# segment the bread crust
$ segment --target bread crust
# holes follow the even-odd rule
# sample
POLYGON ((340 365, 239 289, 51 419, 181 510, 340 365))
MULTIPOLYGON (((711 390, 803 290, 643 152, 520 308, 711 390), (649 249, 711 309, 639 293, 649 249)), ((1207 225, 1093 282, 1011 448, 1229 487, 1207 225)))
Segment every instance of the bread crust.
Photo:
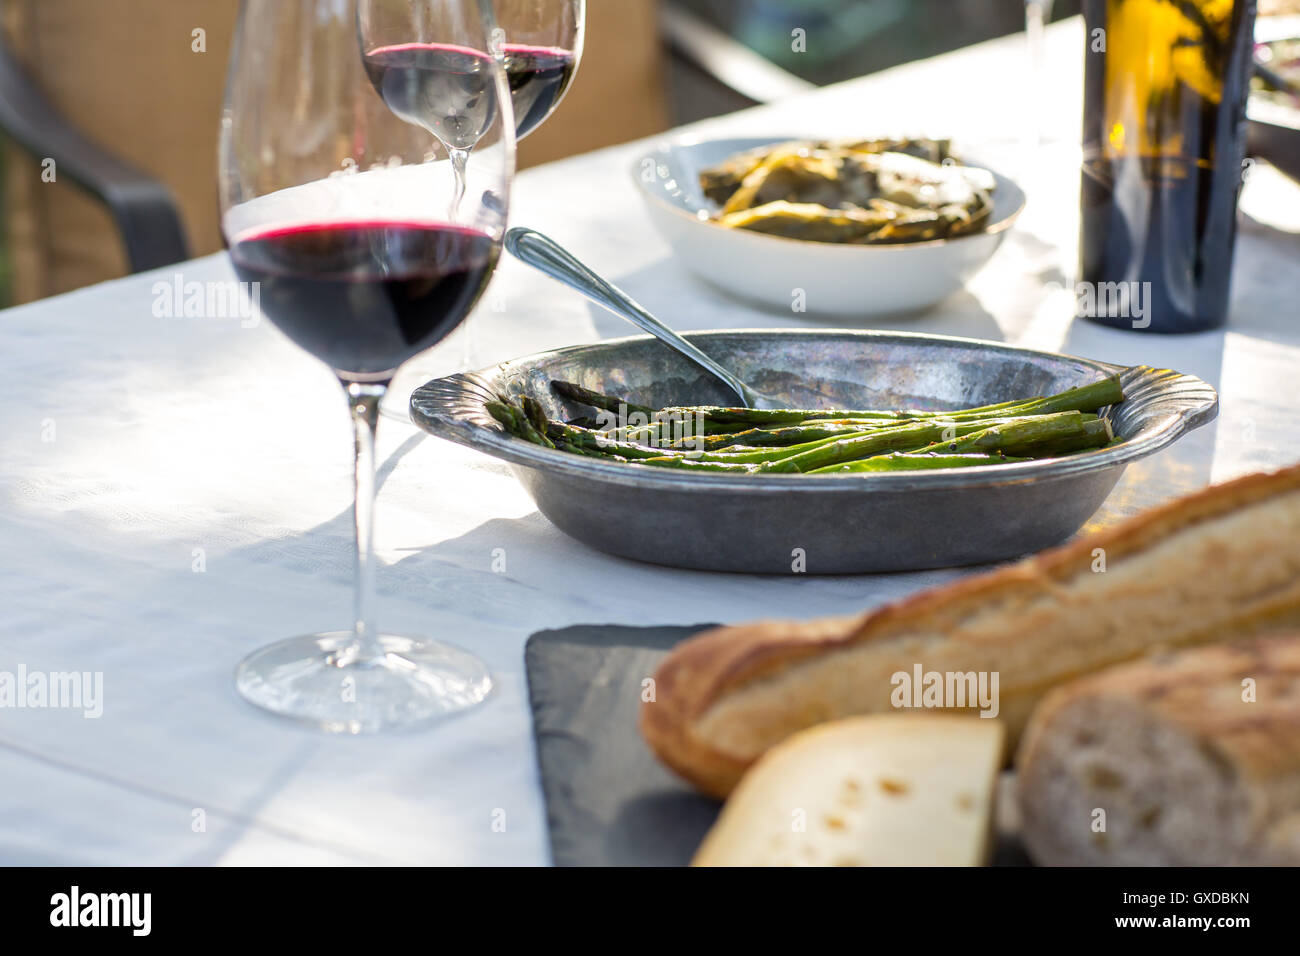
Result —
MULTIPOLYGON (((641 704, 640 731, 661 761, 707 792, 724 797, 761 752, 741 753, 727 750, 700 732, 699 722, 709 712, 741 690, 786 676, 800 663, 861 645, 899 643, 899 668, 910 666, 912 659, 900 650, 909 635, 947 633, 971 613, 1003 606, 1008 616, 1004 644, 1009 645, 1023 635, 1017 628, 1015 609, 1034 599, 1059 598, 1060 613, 1078 613, 1066 605, 1082 575, 1089 574, 1098 548, 1111 569, 1156 547, 1213 522, 1254 506, 1275 502, 1289 514, 1300 505, 1300 469, 1300 465, 1278 471, 1250 475, 1203 490, 1149 510, 1107 530, 1081 538, 1009 566, 921 592, 860 616, 797 621, 765 621, 715 629, 682 643, 665 658, 655 676, 656 700, 641 704)), ((1300 612, 1300 603, 1285 594, 1277 607, 1233 621, 1228 633, 1171 635, 1174 644, 1240 637, 1291 623, 1300 612)), ((1009 734, 1013 746, 1033 701, 1050 687, 1083 672, 1111 665, 1150 648, 1144 647, 1116 659, 1099 660, 1074 673, 1053 674, 1031 699, 1015 701, 1019 716, 1010 721, 1009 734)), ((1300 540, 1259 540, 1260 559, 1300 561, 1300 540)), ((817 722, 815 712, 808 723, 793 719, 784 736, 817 722)), ((1204 572, 1212 579, 1223 569, 1209 566, 1204 572)), ((1149 645, 1162 643, 1157 635, 1149 645)))
POLYGON ((1016 757, 1022 836, 1036 860, 1047 865, 1162 864, 1193 865, 1300 865, 1300 709, 1300 633, 1200 647, 1111 668, 1055 689, 1037 707, 1016 757), (1188 766, 1164 752, 1167 766, 1133 760, 1113 747, 1106 755, 1107 786, 1095 784, 1096 764, 1076 737, 1129 740, 1141 737, 1156 727, 1167 740, 1187 740, 1189 752, 1203 758, 1197 791, 1221 790, 1212 812, 1195 813, 1184 801, 1180 826, 1164 830, 1140 826, 1144 803, 1154 793, 1186 793, 1188 766), (1080 839, 1088 807, 1107 807, 1110 829, 1118 838, 1107 841, 1080 839))

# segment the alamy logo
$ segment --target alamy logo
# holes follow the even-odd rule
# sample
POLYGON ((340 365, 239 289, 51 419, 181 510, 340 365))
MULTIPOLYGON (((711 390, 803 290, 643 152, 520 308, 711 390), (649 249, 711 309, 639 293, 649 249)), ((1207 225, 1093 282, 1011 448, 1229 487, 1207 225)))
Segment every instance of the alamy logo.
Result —
POLYGON ((924 671, 922 665, 917 662, 911 672, 897 671, 891 677, 891 705, 896 708, 953 708, 960 709, 979 708, 979 717, 996 718, 999 712, 999 672, 950 672, 924 671))
POLYGON ((1146 329, 1150 324, 1151 282, 1125 281, 1121 282, 1078 282, 1075 288, 1076 316, 1092 318, 1126 318, 1132 320, 1133 329, 1146 329))
POLYGON ((50 925, 56 927, 130 927, 134 936, 149 936, 151 929, 151 893, 81 893, 78 886, 73 885, 68 893, 56 893, 51 898, 50 925))
POLYGON ((92 719, 99 718, 103 712, 103 672, 55 672, 29 671, 25 665, 19 665, 17 671, 0 670, 0 708, 27 709, 81 709, 83 718, 92 719))
POLYGON ((625 403, 620 403, 617 410, 599 410, 596 416, 597 430, 603 433, 593 438, 596 444, 604 448, 610 439, 644 445, 651 448, 669 448, 686 452, 688 457, 694 457, 706 450, 706 418, 703 412, 680 409, 667 409, 649 413, 637 410, 630 410, 625 403))
POLYGON ((180 273, 176 273, 170 281, 158 279, 151 288, 153 297, 152 314, 159 318, 239 319, 242 328, 253 328, 260 322, 260 283, 236 281, 185 281, 180 273))

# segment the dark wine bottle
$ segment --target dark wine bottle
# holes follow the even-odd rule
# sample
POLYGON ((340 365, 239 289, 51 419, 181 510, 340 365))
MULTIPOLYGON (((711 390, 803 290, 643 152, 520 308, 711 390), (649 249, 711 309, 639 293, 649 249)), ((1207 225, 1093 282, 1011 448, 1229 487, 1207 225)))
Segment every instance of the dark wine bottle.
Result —
POLYGON ((1256 0, 1083 0, 1088 42, 1085 76, 1078 315, 1109 325, 1156 332, 1194 332, 1221 326, 1226 320, 1245 138, 1244 109, 1250 75, 1256 0))

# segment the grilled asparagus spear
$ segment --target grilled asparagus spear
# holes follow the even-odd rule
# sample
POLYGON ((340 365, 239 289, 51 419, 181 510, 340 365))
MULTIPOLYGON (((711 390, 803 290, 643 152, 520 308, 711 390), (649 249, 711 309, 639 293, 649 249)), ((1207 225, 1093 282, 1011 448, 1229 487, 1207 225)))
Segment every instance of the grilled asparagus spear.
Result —
POLYGON ((810 474, 836 474, 941 469, 988 465, 1030 460, 1027 458, 1006 456, 999 454, 969 454, 947 455, 907 453, 891 453, 813 470, 810 474))
POLYGON ((549 448, 554 448, 554 444, 536 429, 523 411, 506 401, 488 401, 485 406, 489 414, 506 428, 512 434, 527 441, 549 448))
POLYGON ((653 417, 656 410, 646 406, 628 402, 623 399, 601 394, 573 383, 555 380, 551 382, 553 389, 563 397, 596 408, 617 413, 624 411, 628 413, 634 412, 653 417))
POLYGON ((1044 458, 1057 457, 1081 451, 1107 446, 1116 440, 1109 422, 1102 418, 1083 422, 1081 433, 1075 436, 1008 446, 1003 449, 1006 453, 1033 458, 1044 458))
POLYGON ((1079 411, 1065 411, 1051 414, 1009 420, 967 435, 947 443, 943 449, 950 453, 973 452, 1011 448, 1037 442, 1076 437, 1084 433, 1084 423, 1079 411))

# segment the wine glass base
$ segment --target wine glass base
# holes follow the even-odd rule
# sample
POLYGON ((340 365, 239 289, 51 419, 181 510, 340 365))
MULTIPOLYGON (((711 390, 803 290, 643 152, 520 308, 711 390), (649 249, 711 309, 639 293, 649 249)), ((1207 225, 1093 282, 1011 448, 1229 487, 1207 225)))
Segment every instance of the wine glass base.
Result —
POLYGON ((346 631, 299 636, 261 648, 243 659, 236 670, 236 687, 246 700, 268 711, 330 733, 365 734, 416 729, 481 703, 490 694, 493 682, 486 667, 478 658, 459 647, 427 639, 388 635, 376 637, 383 654, 375 658, 347 660, 354 634, 346 631))

